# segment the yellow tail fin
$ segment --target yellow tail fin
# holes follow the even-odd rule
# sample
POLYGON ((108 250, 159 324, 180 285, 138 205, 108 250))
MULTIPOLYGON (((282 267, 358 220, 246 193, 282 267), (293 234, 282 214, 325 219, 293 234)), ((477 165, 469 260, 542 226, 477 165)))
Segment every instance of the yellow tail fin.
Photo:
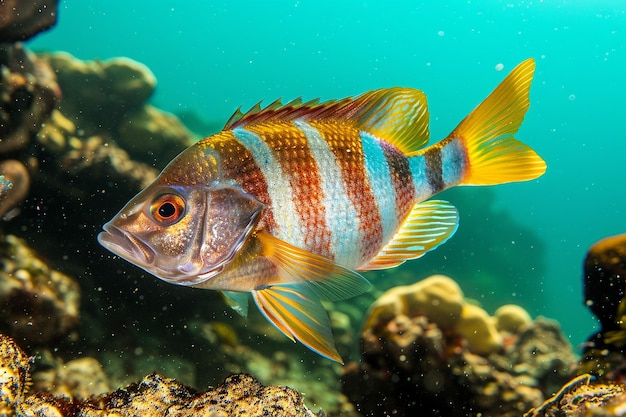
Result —
POLYGON ((546 171, 546 163, 536 152, 526 145, 514 139, 513 134, 517 132, 529 107, 529 91, 535 67, 534 59, 527 59, 516 67, 484 101, 465 118, 449 136, 461 139, 466 146, 469 163, 468 169, 461 183, 463 185, 487 185, 535 179, 546 171))

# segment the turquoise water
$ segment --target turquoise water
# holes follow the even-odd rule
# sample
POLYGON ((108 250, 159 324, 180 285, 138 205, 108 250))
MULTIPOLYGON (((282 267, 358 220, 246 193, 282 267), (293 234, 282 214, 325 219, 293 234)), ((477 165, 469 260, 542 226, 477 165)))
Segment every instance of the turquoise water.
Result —
MULTIPOLYGON (((542 254, 521 246, 518 253, 531 268, 540 256, 546 264, 537 275, 525 274, 525 287, 534 288, 535 294, 517 300, 533 312, 557 319, 574 345, 581 343, 593 330, 595 322, 582 304, 581 265, 588 246, 605 236, 626 232, 626 199, 624 180, 625 136, 622 125, 626 112, 626 5, 623 1, 490 1, 470 2, 362 1, 216 2, 111 1, 105 2, 69 0, 61 2, 58 26, 28 43, 35 50, 65 50, 82 59, 127 56, 146 64, 155 74, 159 83, 153 102, 163 109, 177 113, 194 112, 210 123, 223 123, 240 104, 246 109, 262 99, 321 97, 325 99, 355 95, 370 89, 400 85, 424 90, 429 98, 432 140, 443 139, 472 108, 479 103, 516 64, 529 57, 536 58, 537 68, 531 92, 531 107, 517 137, 534 148, 548 163, 548 172, 536 181, 494 187, 494 205, 542 240, 542 254)), ((504 238, 513 254, 518 237, 505 227, 483 230, 504 238)), ((486 297, 508 299, 512 296, 495 291, 486 297)), ((418 263, 440 262, 439 258, 426 256, 418 263)), ((500 280, 515 279, 515 275, 503 270, 500 280)), ((487 255, 477 258, 476 269, 489 260, 487 255)), ((462 229, 464 216, 473 216, 460 205, 462 229)), ((488 248, 477 247, 470 251, 488 254, 488 248)), ((471 282, 461 283, 466 292, 471 293, 471 282)))

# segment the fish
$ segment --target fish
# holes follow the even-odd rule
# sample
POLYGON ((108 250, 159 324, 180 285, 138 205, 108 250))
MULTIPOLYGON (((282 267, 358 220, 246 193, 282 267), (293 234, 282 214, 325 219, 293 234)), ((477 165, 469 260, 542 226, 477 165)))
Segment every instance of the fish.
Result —
POLYGON ((97 239, 104 248, 161 279, 172 284, 220 291, 229 305, 242 315, 247 315, 250 295, 260 312, 283 334, 328 359, 343 363, 334 343, 329 317, 320 300, 339 301, 367 292, 372 285, 360 272, 390 268, 420 257, 447 241, 458 228, 458 211, 450 202, 430 198, 449 187, 467 185, 491 185, 536 179, 546 171, 546 163, 533 149, 514 138, 529 107, 529 91, 535 67, 532 57, 518 65, 445 139, 429 145, 429 113, 425 93, 413 88, 396 87, 373 90, 354 97, 328 101, 296 99, 284 104, 279 99, 263 107, 260 102, 244 113, 240 107, 226 123, 222 131, 198 141, 175 157, 152 183, 130 200, 103 228, 97 239))

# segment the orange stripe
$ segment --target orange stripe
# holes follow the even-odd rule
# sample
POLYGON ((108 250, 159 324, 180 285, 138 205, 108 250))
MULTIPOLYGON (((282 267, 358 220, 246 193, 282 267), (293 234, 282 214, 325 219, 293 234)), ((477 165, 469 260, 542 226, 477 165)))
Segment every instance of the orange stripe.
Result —
POLYGON ((281 166, 279 167, 289 180, 293 193, 292 199, 298 215, 304 228, 304 249, 328 258, 333 259, 331 251, 331 233, 326 222, 326 208, 324 204, 324 196, 321 184, 321 178, 317 168, 317 164, 310 151, 305 134, 297 127, 289 123, 249 126, 245 129, 259 136, 274 153, 281 166))
POLYGON ((344 191, 357 212, 360 222, 360 228, 359 233, 362 238, 360 243, 361 251, 360 257, 362 262, 370 259, 381 249, 383 236, 382 223, 374 195, 370 185, 365 167, 362 145, 358 129, 347 124, 331 122, 310 122, 311 126, 317 129, 331 149, 343 174, 344 191))
POLYGON ((222 168, 224 178, 233 179, 239 184, 241 184, 243 189, 254 196, 266 206, 258 227, 270 231, 276 228, 276 222, 274 218, 271 202, 268 191, 268 185, 263 174, 255 162, 253 157, 248 150, 239 143, 231 131, 224 131, 204 139, 198 144, 200 149, 211 148, 221 157, 222 168))

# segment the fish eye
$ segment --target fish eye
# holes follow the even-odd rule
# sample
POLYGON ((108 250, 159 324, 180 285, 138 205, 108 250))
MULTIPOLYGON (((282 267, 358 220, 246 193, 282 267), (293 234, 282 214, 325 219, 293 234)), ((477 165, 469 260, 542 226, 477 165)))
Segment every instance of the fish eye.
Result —
POLYGON ((150 213, 152 217, 156 222, 167 226, 175 223, 183 217, 185 213, 185 200, 178 194, 167 193, 157 196, 150 205, 150 213))

